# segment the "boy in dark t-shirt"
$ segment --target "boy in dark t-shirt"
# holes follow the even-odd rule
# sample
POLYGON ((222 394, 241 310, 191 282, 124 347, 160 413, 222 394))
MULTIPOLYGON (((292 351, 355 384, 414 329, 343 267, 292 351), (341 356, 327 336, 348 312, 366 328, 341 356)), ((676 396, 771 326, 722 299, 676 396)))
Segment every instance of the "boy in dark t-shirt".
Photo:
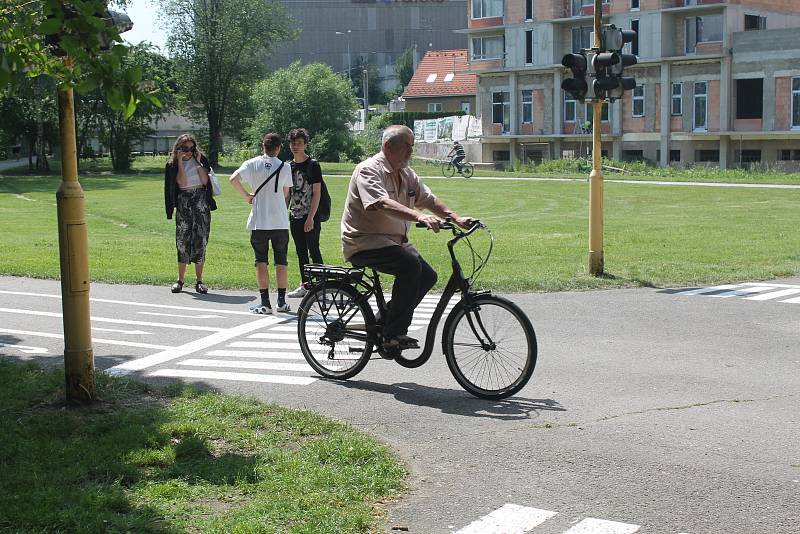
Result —
POLYGON ((303 128, 295 128, 289 134, 290 148, 294 159, 290 162, 293 182, 290 209, 290 229, 296 250, 302 282, 298 288, 287 295, 292 298, 303 298, 307 291, 303 284, 308 281, 303 272, 303 267, 309 263, 309 255, 314 263, 323 263, 319 245, 321 224, 317 216, 321 195, 322 174, 320 164, 306 154, 309 137, 307 131, 303 128))

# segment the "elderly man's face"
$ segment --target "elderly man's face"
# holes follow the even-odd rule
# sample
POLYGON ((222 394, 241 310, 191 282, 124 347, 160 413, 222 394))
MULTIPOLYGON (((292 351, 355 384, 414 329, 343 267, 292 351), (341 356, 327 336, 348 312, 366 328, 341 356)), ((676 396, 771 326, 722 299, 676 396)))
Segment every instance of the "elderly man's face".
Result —
POLYGON ((409 134, 396 137, 392 142, 387 142, 384 146, 384 153, 392 167, 396 169, 408 167, 413 152, 414 138, 413 134, 409 134))

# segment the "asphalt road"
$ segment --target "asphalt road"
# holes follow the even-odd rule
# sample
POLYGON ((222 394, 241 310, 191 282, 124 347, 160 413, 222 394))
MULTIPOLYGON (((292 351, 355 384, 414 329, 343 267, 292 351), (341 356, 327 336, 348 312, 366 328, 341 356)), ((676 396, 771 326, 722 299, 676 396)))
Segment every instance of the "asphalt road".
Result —
MULTIPOLYGON (((532 380, 518 396, 498 403, 474 399, 460 389, 438 353, 423 367, 412 371, 385 360, 373 360, 360 375, 346 382, 321 381, 305 364, 295 346, 293 315, 254 316, 245 312, 253 293, 225 292, 171 294, 167 287, 92 284, 93 348, 98 368, 158 381, 179 379, 288 406, 313 410, 373 433, 394 449, 410 470, 408 494, 386 506, 386 532, 439 533, 708 533, 797 533, 800 517, 800 279, 710 288, 636 289, 570 293, 509 295, 530 315, 539 339, 539 361, 532 380)), ((58 282, 0 276, 0 355, 60 364, 63 346, 58 282)))

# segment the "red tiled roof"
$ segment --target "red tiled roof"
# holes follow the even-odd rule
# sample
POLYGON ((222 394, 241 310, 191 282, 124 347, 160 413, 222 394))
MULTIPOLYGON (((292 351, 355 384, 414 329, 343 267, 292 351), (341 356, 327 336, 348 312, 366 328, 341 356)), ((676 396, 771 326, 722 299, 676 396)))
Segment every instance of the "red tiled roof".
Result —
POLYGON ((463 50, 450 50, 428 51, 420 62, 412 78, 406 87, 402 97, 407 98, 434 97, 464 95, 476 95, 476 75, 464 73, 469 67, 467 60, 467 50, 463 50), (454 73, 452 80, 444 81, 449 73, 454 73), (427 81, 432 74, 436 74, 436 78, 431 82, 427 81))

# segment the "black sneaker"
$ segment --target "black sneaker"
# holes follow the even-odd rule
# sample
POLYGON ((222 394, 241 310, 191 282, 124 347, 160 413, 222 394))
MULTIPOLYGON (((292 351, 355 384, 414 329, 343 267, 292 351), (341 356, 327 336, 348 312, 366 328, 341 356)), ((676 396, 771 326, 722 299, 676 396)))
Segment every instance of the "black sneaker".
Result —
POLYGON ((402 351, 408 349, 418 349, 419 347, 418 340, 405 335, 399 335, 384 341, 383 348, 388 352, 402 351))

